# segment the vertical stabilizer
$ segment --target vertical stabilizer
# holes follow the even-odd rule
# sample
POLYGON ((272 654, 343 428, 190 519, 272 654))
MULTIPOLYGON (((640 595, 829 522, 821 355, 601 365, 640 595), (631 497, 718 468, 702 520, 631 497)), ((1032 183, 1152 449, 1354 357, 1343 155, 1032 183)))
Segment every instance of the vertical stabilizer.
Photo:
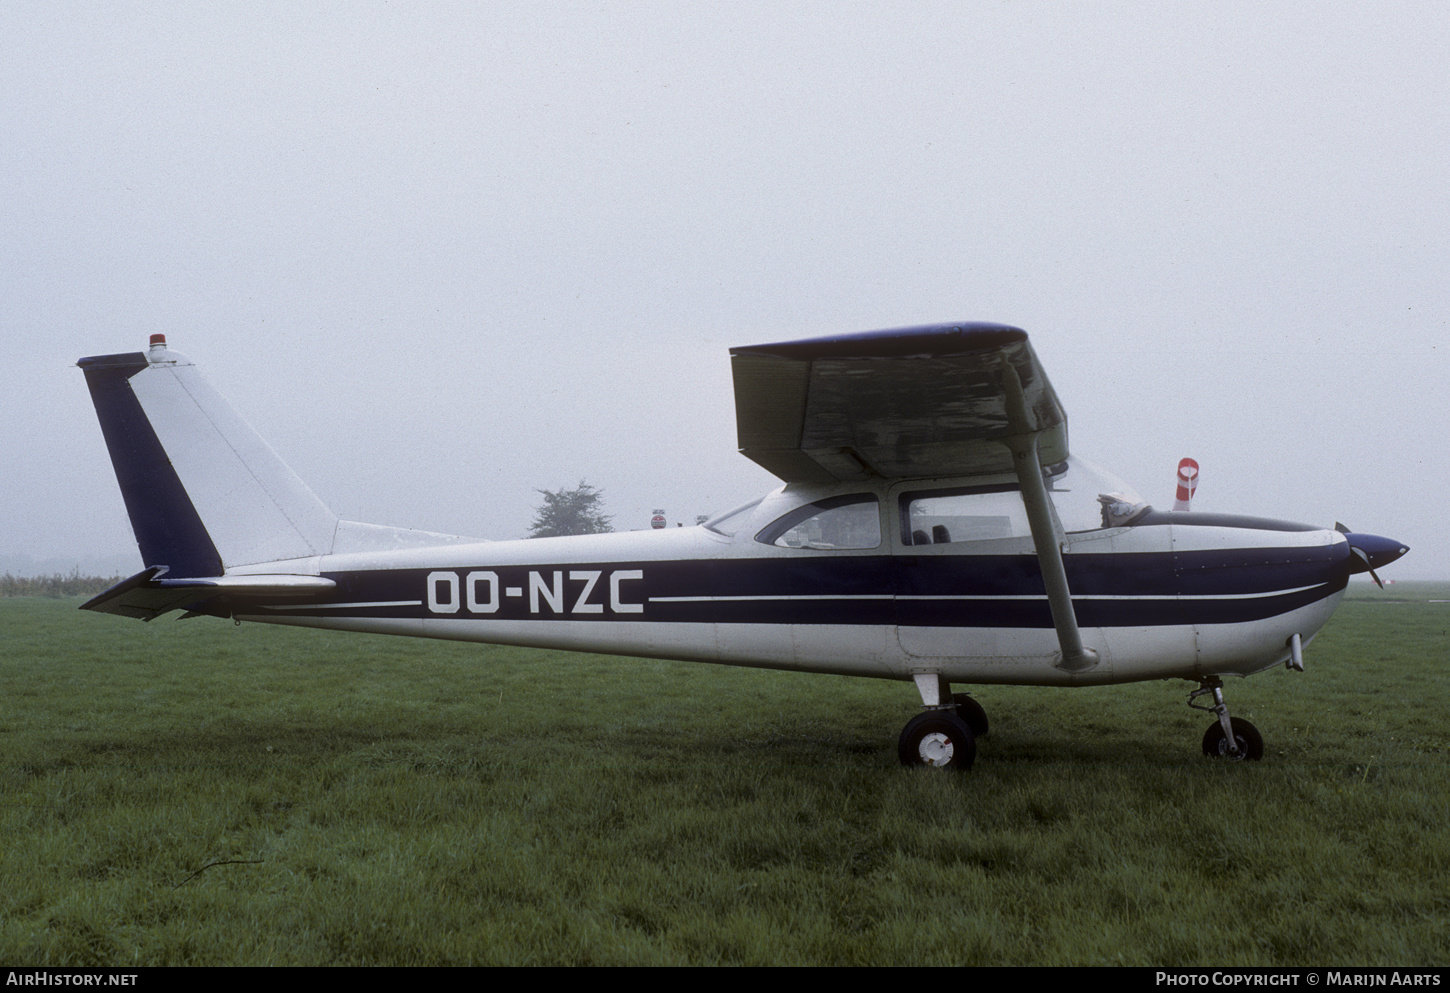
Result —
POLYGON ((338 519, 234 410, 206 383, 190 360, 166 347, 164 336, 154 335, 149 351, 80 359, 145 565, 167 565, 169 577, 217 576, 236 566, 330 553, 338 519))

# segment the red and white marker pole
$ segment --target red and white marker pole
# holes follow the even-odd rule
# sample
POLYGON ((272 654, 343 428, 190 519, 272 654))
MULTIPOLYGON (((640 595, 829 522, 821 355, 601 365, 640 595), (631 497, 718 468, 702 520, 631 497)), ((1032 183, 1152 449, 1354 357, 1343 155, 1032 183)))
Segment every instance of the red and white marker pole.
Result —
POLYGON ((1173 510, 1178 511, 1186 511, 1190 509, 1190 504, 1198 481, 1199 469, 1198 463, 1190 458, 1185 458, 1180 461, 1177 471, 1177 484, 1176 497, 1173 510))

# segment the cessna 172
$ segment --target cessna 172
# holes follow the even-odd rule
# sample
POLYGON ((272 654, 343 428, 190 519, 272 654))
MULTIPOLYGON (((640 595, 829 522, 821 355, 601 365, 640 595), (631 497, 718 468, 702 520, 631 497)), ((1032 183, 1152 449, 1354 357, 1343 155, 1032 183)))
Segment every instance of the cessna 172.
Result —
POLYGON ((1116 479, 1069 454, 1066 417, 1024 331, 1001 324, 961 323, 886 330, 732 349, 740 451, 785 481, 784 487, 691 528, 494 542, 339 520, 201 377, 195 366, 153 335, 149 351, 80 359, 146 568, 83 607, 148 620, 174 609, 240 620, 910 680, 924 708, 900 733, 898 754, 903 764, 969 768, 988 719, 973 697, 951 692, 952 684, 1096 685, 1167 678, 1195 681, 1188 705, 1216 715, 1201 744, 1209 756, 1259 759, 1264 745, 1253 725, 1229 715, 1221 681, 1283 664, 1302 670, 1303 648, 1327 622, 1352 575, 1394 561, 1408 549, 1392 539, 1261 518, 1153 510, 1116 479))

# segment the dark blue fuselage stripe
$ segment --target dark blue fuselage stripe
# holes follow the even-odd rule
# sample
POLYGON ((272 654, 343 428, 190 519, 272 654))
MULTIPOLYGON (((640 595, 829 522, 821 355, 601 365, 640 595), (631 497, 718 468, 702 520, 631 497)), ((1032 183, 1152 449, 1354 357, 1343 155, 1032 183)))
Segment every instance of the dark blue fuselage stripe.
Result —
MULTIPOLYGON (((859 556, 636 562, 533 566, 481 566, 438 571, 421 569, 323 573, 339 585, 327 600, 276 606, 290 616, 680 622, 1050 628, 1053 623, 1034 557, 1014 556, 859 556)), ((1078 622, 1084 626, 1111 627, 1238 623, 1266 618, 1316 602, 1346 587, 1349 553, 1335 547, 1232 550, 1228 552, 1074 555, 1067 562, 1078 622)))

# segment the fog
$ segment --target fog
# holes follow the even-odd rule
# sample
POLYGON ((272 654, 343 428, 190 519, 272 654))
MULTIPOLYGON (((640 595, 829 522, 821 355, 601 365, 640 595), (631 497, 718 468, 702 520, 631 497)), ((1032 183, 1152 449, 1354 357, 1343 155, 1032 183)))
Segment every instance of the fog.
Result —
POLYGON ((1152 503, 1168 506, 1181 456, 1203 467, 1195 508, 1281 517, 1393 536, 1412 547, 1384 578, 1446 578, 1447 272, 1450 243, 1450 6, 1420 4, 1252 3, 355 3, 0 6, 1 321, 10 367, 0 399, 0 554, 5 562, 139 558, 76 358, 144 349, 149 333, 164 332, 338 514, 347 518, 492 538, 522 537, 543 489, 598 485, 617 528, 647 527, 653 508, 687 524, 779 485, 736 451, 729 346, 949 320, 999 321, 1027 329, 1069 416, 1073 451, 1126 478, 1152 503))

